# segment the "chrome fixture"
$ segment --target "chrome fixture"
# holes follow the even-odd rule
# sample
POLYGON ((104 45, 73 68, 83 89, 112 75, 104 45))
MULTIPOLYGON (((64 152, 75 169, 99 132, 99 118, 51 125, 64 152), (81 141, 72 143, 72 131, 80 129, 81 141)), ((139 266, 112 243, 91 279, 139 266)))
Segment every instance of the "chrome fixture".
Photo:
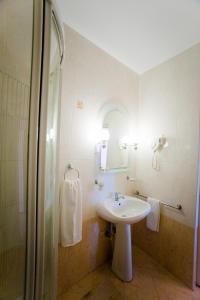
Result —
POLYGON ((98 181, 100 180, 95 179, 95 183, 94 181, 95 185, 98 185, 99 190, 103 190, 102 189, 104 186, 104 182, 102 181, 98 181))
MULTIPOLYGON (((159 202, 165 206, 175 209, 180 210, 182 210, 182 205, 178 204, 176 205, 178 206, 175 206, 168 204, 164 202, 159 202)), ((142 198, 146 200, 147 200, 148 196, 145 196, 139 193, 141 192, 137 191, 135 192, 135 196, 141 197, 142 198)))
POLYGON ((125 198, 121 193, 115 192, 114 196, 115 194, 115 201, 119 201, 120 199, 124 199, 125 198))
POLYGON ((69 171, 74 170, 77 174, 77 178, 80 178, 80 173, 78 169, 74 168, 73 168, 71 164, 68 164, 65 171, 64 175, 64 179, 66 179, 66 176, 69 171))
POLYGON ((128 176, 126 177, 127 181, 133 182, 137 181, 135 180, 137 179, 132 177, 128 176))

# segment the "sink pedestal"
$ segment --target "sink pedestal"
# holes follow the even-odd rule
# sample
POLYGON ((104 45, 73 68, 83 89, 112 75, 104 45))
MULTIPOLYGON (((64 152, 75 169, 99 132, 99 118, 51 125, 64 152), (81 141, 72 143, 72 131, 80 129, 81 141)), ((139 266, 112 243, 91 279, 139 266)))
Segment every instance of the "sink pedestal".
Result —
POLYGON ((122 280, 127 282, 133 280, 132 255, 131 232, 131 225, 138 222, 143 219, 148 215, 151 210, 150 204, 146 202, 136 198, 128 196, 124 196, 123 198, 119 198, 118 201, 112 197, 104 199, 103 201, 99 201, 96 207, 98 215, 107 221, 116 224, 116 232, 114 249, 112 267, 113 272, 122 280))
POLYGON ((114 249, 112 265, 112 269, 115 274, 122 280, 127 282, 132 280, 133 279, 132 260, 132 253, 131 232, 131 226, 130 224, 118 223, 120 224, 116 224, 116 231, 114 249))

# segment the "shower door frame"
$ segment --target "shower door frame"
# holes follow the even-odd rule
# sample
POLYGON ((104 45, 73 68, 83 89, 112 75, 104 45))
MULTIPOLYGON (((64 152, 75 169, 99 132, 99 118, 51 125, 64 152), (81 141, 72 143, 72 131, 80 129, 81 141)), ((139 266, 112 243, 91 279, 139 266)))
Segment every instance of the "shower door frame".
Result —
POLYGON ((39 118, 41 95, 41 83, 42 61, 43 37, 43 17, 44 5, 43 1, 37 0, 33 0, 33 35, 32 58, 31 90, 30 97, 30 108, 29 131, 28 160, 28 188, 27 221, 27 249, 26 254, 25 299, 35 300, 35 282, 36 260, 36 240, 37 210, 37 184, 38 162, 38 148, 39 126, 39 118))
POLYGON ((194 262, 193 269, 193 279, 194 277, 193 284, 193 290, 196 286, 200 287, 200 120, 199 122, 199 148, 198 167, 198 174, 197 193, 197 198, 195 210, 195 228, 194 247, 194 259, 193 264, 194 262))
MULTIPOLYGON (((47 115, 46 110, 48 99, 48 76, 50 56, 50 38, 51 20, 54 16, 59 34, 60 45, 62 48, 61 64, 62 63, 64 50, 64 43, 62 29, 60 25, 60 21, 54 1, 46 0, 33 0, 33 36, 32 59, 31 89, 30 98, 29 142, 28 149, 28 187, 27 232, 26 270, 25 295, 25 299, 34 300, 41 300, 42 298, 44 275, 44 213, 45 215, 44 206, 44 166, 45 150, 44 141, 46 141, 46 127, 47 115)), ((56 268, 55 270, 52 299, 56 299, 56 268)), ((56 266, 57 254, 55 248, 55 254, 54 263, 56 266)))

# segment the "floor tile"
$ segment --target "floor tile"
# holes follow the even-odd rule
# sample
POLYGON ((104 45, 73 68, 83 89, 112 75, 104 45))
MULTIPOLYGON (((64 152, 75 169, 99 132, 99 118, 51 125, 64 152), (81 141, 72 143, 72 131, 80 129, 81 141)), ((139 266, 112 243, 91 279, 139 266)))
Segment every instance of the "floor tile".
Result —
POLYGON ((128 283, 122 281, 113 274, 110 263, 105 264, 93 272, 89 274, 68 290, 65 294, 58 298, 58 300, 133 300, 200 300, 200 289, 197 288, 195 291, 192 291, 145 253, 136 247, 134 249, 134 277, 132 281, 128 283))

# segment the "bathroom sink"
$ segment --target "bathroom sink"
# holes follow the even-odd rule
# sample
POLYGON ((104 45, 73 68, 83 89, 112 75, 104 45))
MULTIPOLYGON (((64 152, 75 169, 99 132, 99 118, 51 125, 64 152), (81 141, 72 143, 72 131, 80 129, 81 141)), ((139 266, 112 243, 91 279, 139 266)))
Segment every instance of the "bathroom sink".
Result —
POLYGON ((133 279, 132 251, 131 230, 131 224, 138 222, 144 218, 150 213, 151 209, 150 204, 134 197, 124 196, 120 196, 116 193, 118 198, 108 198, 104 200, 99 202, 96 207, 97 213, 100 217, 112 223, 116 224, 116 230, 114 248, 112 264, 112 270, 121 280, 129 282, 133 279))
POLYGON ((108 198, 98 203, 96 208, 99 216, 107 221, 117 224, 117 223, 121 223, 132 224, 137 222, 141 220, 147 216, 150 211, 151 207, 150 207, 149 203, 146 202, 141 200, 134 197, 126 196, 123 197, 116 201, 114 198, 108 198))

